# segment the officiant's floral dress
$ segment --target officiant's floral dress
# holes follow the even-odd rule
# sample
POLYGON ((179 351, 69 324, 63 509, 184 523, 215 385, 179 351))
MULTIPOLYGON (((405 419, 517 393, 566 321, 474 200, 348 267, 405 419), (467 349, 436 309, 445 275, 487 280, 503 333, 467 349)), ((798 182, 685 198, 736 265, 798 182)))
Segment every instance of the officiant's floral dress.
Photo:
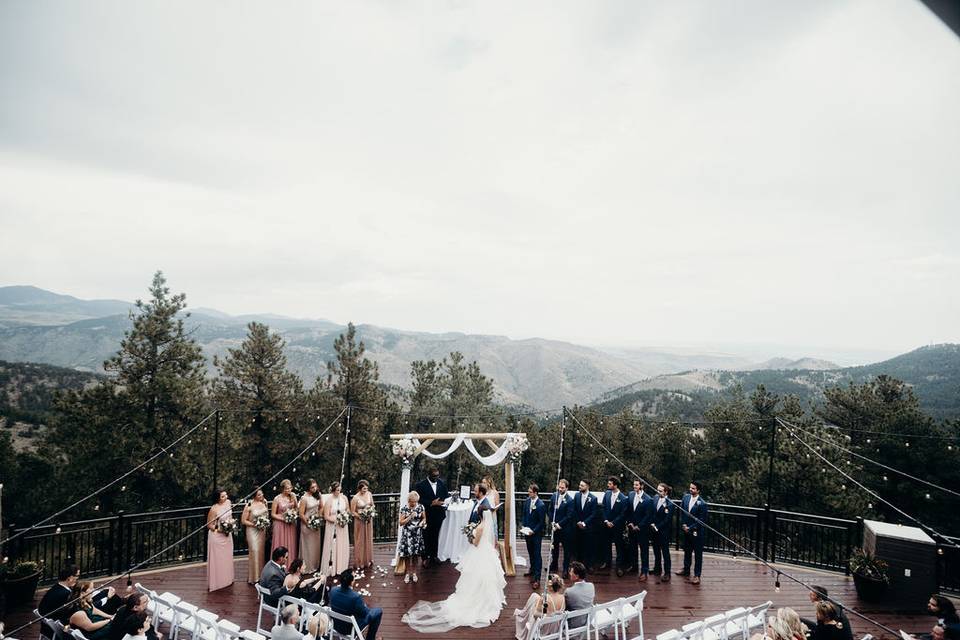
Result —
POLYGON ((406 504, 400 508, 400 516, 403 517, 410 515, 410 519, 404 526, 401 532, 401 536, 399 548, 399 557, 404 558, 420 556, 425 552, 422 524, 425 510, 422 505, 418 504, 413 509, 406 504))

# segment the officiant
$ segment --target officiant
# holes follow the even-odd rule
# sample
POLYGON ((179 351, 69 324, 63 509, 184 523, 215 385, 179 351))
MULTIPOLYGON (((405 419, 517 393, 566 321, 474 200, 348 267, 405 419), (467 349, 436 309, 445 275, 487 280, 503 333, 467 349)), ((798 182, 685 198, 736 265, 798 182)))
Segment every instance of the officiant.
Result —
POLYGON ((426 519, 427 525, 424 534, 425 549, 424 564, 437 560, 438 543, 441 527, 446 516, 444 501, 450 496, 446 484, 441 480, 439 471, 434 465, 428 469, 428 476, 417 484, 415 488, 421 499, 421 504, 426 507, 426 519))

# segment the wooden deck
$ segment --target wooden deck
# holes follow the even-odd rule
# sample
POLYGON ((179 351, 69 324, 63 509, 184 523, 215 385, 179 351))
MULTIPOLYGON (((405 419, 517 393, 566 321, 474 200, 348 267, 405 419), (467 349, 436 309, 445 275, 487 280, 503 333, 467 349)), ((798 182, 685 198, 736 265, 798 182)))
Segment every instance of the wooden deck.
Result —
MULTIPOLYGON (((772 600, 774 607, 790 606, 807 618, 814 615, 804 588, 781 579, 781 592, 775 593, 773 577, 765 567, 753 561, 706 554, 704 560, 702 585, 694 586, 675 576, 669 584, 649 582, 641 586, 635 576, 595 575, 589 578, 597 586, 597 603, 647 589, 643 621, 647 637, 737 606, 749 606, 772 600)), ((133 579, 157 591, 171 591, 197 606, 213 611, 245 628, 255 629, 257 599, 253 587, 245 583, 247 559, 236 559, 236 575, 239 581, 228 588, 212 593, 206 591, 205 567, 201 564, 135 575, 133 579)), ((354 586, 362 586, 369 582, 372 595, 367 600, 369 605, 383 607, 384 613, 380 634, 386 639, 424 638, 401 623, 401 615, 418 600, 441 600, 452 591, 459 573, 448 563, 421 572, 419 583, 407 585, 390 571, 386 577, 358 581, 354 586)), ((827 588, 832 596, 892 628, 918 632, 932 628, 932 617, 921 615, 905 615, 887 608, 858 602, 852 581, 840 574, 783 566, 796 576, 827 588)), ((497 623, 485 629, 456 629, 441 636, 450 639, 512 638, 514 633, 512 611, 524 603, 531 591, 527 578, 508 578, 506 608, 497 623)), ((8 613, 6 629, 11 630, 30 619, 31 605, 8 613)), ((868 633, 881 638, 889 635, 851 615, 856 638, 868 633)), ((378 545, 375 558, 381 566, 388 567, 394 545, 378 545)), ((37 628, 17 633, 20 640, 37 638, 37 628)), ((674 569, 682 565, 680 554, 674 553, 674 569)))

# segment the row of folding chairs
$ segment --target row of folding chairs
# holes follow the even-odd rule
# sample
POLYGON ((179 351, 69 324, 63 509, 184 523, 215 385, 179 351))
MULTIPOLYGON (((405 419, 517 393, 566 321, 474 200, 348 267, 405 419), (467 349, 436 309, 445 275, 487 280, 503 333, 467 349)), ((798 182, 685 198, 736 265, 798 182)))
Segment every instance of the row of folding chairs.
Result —
POLYGON ((279 623, 280 610, 289 604, 296 604, 301 609, 300 624, 300 630, 305 633, 309 618, 317 613, 325 613, 329 618, 331 623, 327 633, 321 637, 325 640, 365 640, 362 632, 353 617, 337 613, 328 607, 288 595, 282 596, 275 607, 267 602, 270 597, 270 592, 259 584, 255 584, 259 599, 259 605, 256 632, 268 638, 272 637, 271 628, 279 623), (347 634, 341 634, 332 628, 335 620, 347 623, 351 626, 351 632, 347 634), (271 618, 264 619, 264 612, 272 616, 272 623, 270 622, 271 618), (270 629, 263 625, 270 624, 270 629))
POLYGON ((537 640, 598 640, 602 636, 608 639, 619 640, 643 640, 644 635, 642 614, 644 601, 647 591, 635 595, 599 604, 579 610, 558 612, 540 617, 532 630, 532 639, 537 640), (635 620, 638 628, 637 635, 631 636, 630 628, 635 620))
POLYGON ((768 601, 757 606, 746 608, 740 607, 685 625, 680 629, 674 629, 657 635, 657 640, 748 640, 755 631, 763 632, 766 625, 766 615, 772 603, 768 601))
MULTIPOLYGON (((158 593, 137 583, 135 587, 138 592, 148 597, 148 610, 153 613, 156 626, 163 624, 168 626, 167 639, 178 640, 187 636, 192 640, 266 640, 265 636, 253 631, 240 629, 239 625, 224 618, 220 618, 216 613, 200 608, 182 599, 170 592, 158 593)), ((77 636, 75 640, 86 640, 77 636)))

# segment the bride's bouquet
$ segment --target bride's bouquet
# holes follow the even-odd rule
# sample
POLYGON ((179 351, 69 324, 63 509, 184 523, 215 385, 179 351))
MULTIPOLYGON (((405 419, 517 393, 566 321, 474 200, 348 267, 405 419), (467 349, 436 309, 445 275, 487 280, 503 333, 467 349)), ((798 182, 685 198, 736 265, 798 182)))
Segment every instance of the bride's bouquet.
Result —
POLYGON ((475 531, 479 525, 479 523, 474 522, 468 524, 462 528, 462 532, 467 538, 469 542, 474 543, 475 531))
POLYGON ((261 531, 265 531, 270 525, 270 517, 265 513, 255 517, 254 524, 255 528, 261 531))
POLYGON ((316 514, 312 514, 308 519, 307 526, 312 530, 320 530, 323 524, 323 520, 320 515, 316 514))
POLYGON ((299 516, 297 510, 294 508, 290 508, 285 511, 283 517, 284 522, 288 524, 293 524, 298 520, 299 516))
POLYGON ((358 510, 358 514, 361 521, 365 522, 369 522, 373 520, 376 516, 376 509, 374 504, 370 503, 362 507, 358 510))
POLYGON ((217 530, 221 533, 225 535, 231 535, 235 533, 238 529, 237 521, 233 518, 225 520, 220 520, 217 525, 217 530))
POLYGON ((340 527, 345 527, 352 521, 352 517, 349 511, 341 511, 337 513, 336 520, 336 525, 340 527))

